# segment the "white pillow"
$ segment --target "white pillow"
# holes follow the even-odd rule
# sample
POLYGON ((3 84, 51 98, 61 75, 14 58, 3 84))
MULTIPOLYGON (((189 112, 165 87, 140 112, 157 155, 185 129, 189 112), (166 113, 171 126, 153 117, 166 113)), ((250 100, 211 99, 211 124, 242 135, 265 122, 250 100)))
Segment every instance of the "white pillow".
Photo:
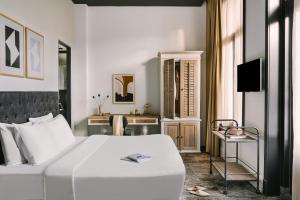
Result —
POLYGON ((19 133, 18 126, 21 125, 27 126, 31 126, 34 124, 31 122, 25 122, 27 123, 17 124, 12 124, 12 132, 16 143, 20 151, 22 157, 23 163, 27 162, 26 156, 24 155, 29 153, 25 151, 27 151, 24 147, 24 145, 21 137, 19 133))
POLYGON ((8 165, 17 165, 22 164, 24 160, 23 160, 19 149, 14 139, 14 137, 12 129, 13 129, 12 125, 6 124, 0 124, 0 140, 4 157, 5 164, 8 165))
POLYGON ((65 119, 62 115, 59 115, 54 118, 53 119, 43 123, 43 124, 47 130, 48 130, 52 133, 58 149, 59 149, 59 151, 63 150, 74 142, 75 142, 75 138, 71 129, 69 125, 65 119))
POLYGON ((53 157, 59 153, 58 149, 51 131, 47 130, 43 124, 38 124, 30 126, 22 125, 16 125, 18 132, 19 135, 23 144, 21 144, 23 153, 29 164, 37 165, 42 163, 53 157))
POLYGON ((33 118, 29 118, 29 122, 38 123, 44 122, 48 120, 53 119, 53 114, 51 113, 48 114, 40 117, 33 118))
POLYGON ((22 151, 29 164, 37 165, 42 163, 50 159, 56 155, 70 145, 75 141, 73 134, 68 124, 62 115, 58 115, 58 116, 48 121, 40 123, 34 124, 32 126, 20 125, 16 125, 17 130, 23 144, 22 151))

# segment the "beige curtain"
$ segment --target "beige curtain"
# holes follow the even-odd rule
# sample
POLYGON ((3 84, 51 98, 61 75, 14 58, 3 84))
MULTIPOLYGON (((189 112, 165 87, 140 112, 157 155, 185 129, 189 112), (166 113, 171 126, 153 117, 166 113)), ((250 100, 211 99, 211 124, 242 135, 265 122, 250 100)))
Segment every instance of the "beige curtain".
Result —
POLYGON ((221 87, 221 118, 230 119, 236 119, 241 125, 242 119, 242 94, 237 92, 237 66, 243 62, 243 0, 223 0, 222 5, 222 53, 223 57, 222 62, 221 87))
MULTIPOLYGON (((222 37, 221 20, 222 12, 221 14, 222 4, 222 0, 207 0, 207 7, 206 38, 206 51, 207 83, 207 114, 206 123, 207 127, 206 138, 206 152, 210 152, 211 142, 210 124, 212 120, 220 117, 220 105, 221 83, 222 65, 221 67, 222 59, 222 37)), ((217 155, 219 154, 219 147, 218 140, 213 141, 213 146, 214 154, 217 155)))
POLYGON ((294 140, 293 163, 293 167, 292 200, 300 200, 300 86, 300 55, 299 57, 300 51, 300 37, 299 39, 300 33, 300 0, 295 0, 294 3, 295 8, 294 9, 293 32, 293 118, 294 140))
MULTIPOLYGON (((240 124, 242 119, 242 98, 241 94, 237 92, 237 65, 242 64, 243 54, 243 35, 242 31, 243 23, 243 0, 209 0, 207 6, 207 77, 208 81, 207 96, 207 105, 208 103, 207 117, 206 151, 210 153, 210 141, 211 137, 210 128, 210 122, 215 119, 220 118, 225 118, 236 119, 240 124)), ((219 145, 217 139, 213 143, 213 148, 215 156, 219 154, 219 145)))

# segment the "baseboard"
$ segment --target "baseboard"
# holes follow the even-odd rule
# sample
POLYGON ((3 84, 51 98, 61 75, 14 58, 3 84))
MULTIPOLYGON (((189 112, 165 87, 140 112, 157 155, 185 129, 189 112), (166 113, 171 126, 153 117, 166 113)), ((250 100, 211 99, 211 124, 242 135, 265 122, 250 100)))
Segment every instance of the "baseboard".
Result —
MULTIPOLYGON (((259 182, 259 189, 260 193, 263 193, 263 182, 261 179, 259 182)), ((250 184, 251 185, 256 189, 257 185, 257 182, 256 181, 253 181, 249 182, 250 184)))

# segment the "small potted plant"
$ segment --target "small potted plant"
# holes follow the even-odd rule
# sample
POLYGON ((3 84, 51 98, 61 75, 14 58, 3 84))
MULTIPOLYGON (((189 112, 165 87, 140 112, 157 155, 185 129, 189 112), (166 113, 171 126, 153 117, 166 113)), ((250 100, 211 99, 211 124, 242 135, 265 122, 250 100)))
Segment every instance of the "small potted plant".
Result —
POLYGON ((92 97, 95 101, 97 105, 97 112, 99 113, 97 113, 100 117, 102 114, 102 109, 104 105, 107 100, 108 98, 109 100, 109 95, 108 95, 105 97, 101 98, 101 95, 99 94, 96 96, 92 96, 92 97))

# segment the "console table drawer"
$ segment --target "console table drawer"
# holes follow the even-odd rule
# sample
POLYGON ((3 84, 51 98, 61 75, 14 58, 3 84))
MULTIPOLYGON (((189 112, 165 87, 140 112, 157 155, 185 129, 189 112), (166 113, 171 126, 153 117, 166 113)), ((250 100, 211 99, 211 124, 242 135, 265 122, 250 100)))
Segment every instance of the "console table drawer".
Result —
POLYGON ((89 119, 89 123, 90 125, 97 124, 108 124, 109 122, 109 120, 103 119, 89 119))
POLYGON ((156 119, 137 119, 136 118, 135 123, 140 124, 157 124, 158 122, 158 120, 156 119))
MULTIPOLYGON (((128 121, 128 125, 158 125, 159 123, 159 117, 157 116, 141 116, 127 115, 123 115, 126 116, 128 121)), ((88 118, 88 125, 109 125, 109 116, 92 116, 88 118)))

